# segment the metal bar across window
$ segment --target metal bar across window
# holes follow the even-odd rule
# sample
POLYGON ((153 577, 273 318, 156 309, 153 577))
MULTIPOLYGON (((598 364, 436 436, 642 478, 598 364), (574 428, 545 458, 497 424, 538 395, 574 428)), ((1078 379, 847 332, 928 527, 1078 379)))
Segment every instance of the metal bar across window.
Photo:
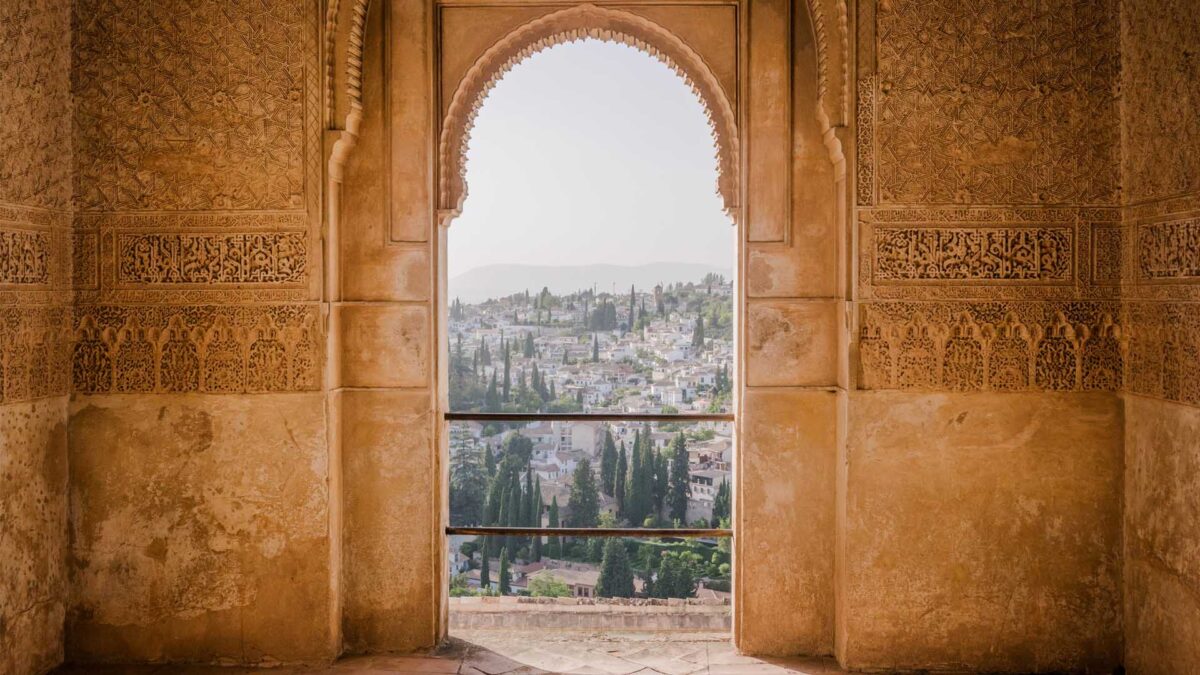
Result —
POLYGON ((735 418, 732 413, 689 413, 667 414, 641 413, 606 413, 602 412, 582 413, 494 413, 472 412, 446 412, 443 417, 447 421, 507 422, 576 421, 676 422, 686 423, 693 422, 733 422, 735 418))
POLYGON ((531 527, 503 527, 449 526, 445 528, 446 535, 488 536, 492 535, 507 536, 553 536, 576 537, 666 537, 689 538, 728 538, 733 536, 733 530, 724 528, 575 528, 563 527, 553 528, 531 527))

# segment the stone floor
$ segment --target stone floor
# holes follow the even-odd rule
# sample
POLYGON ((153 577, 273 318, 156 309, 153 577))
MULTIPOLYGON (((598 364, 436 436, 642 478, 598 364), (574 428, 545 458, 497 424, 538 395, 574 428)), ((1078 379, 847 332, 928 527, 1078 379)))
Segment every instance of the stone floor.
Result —
POLYGON ((268 671, 210 666, 86 666, 63 666, 55 675, 233 675, 247 673, 278 675, 377 675, 403 673, 494 675, 532 675, 544 673, 563 673, 609 675, 653 674, 674 675, 710 674, 727 675, 770 673, 808 675, 844 675, 831 659, 760 659, 738 655, 726 634, 700 633, 621 633, 485 631, 461 631, 436 653, 425 655, 350 657, 328 667, 310 668, 276 668, 268 671))

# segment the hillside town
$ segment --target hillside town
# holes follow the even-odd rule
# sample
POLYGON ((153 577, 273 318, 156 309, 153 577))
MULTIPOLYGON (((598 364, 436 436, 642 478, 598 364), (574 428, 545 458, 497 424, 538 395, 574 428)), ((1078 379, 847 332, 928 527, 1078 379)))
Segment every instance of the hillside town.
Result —
MULTIPOLYGON (((451 303, 449 333, 451 409, 455 411, 529 413, 549 412, 683 413, 732 411, 732 284, 717 274, 700 279, 617 293, 591 289, 563 295, 525 292, 477 304, 451 303)), ((733 426, 724 422, 661 423, 578 421, 531 421, 526 423, 454 422, 449 437, 451 465, 450 517, 453 525, 684 527, 729 526, 733 426)), ((451 537, 449 556, 453 595, 496 594, 590 597, 721 597, 728 592, 728 542, 679 540, 518 538, 519 537, 451 537)))

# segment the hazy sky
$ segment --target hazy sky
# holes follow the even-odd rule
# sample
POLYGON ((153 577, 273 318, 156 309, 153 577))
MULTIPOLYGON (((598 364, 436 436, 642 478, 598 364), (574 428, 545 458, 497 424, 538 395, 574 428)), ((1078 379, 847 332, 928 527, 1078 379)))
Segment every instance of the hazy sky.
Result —
POLYGON ((733 268, 735 233, 716 192, 716 159, 710 129, 698 98, 679 77, 658 60, 628 46, 589 40, 555 46, 532 56, 509 71, 488 95, 477 117, 468 147, 467 166, 468 195, 461 215, 449 226, 449 277, 483 265, 501 263, 560 265, 603 263, 634 265, 662 261, 705 263, 733 268))

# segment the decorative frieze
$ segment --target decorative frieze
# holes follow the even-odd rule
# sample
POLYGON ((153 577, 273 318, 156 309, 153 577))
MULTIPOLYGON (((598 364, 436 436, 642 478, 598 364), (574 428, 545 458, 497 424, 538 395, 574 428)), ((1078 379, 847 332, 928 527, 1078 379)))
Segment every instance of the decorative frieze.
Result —
POLYGON ((305 281, 307 257, 305 232, 205 233, 123 233, 117 234, 117 281, 122 284, 295 284, 305 281))
POLYGON ((1140 395, 1151 396, 1200 406, 1200 305, 1193 303, 1155 302, 1131 302, 1126 307, 1126 322, 1130 327, 1128 343, 1128 391, 1140 395))
POLYGON ((1140 281, 1168 281, 1200 278, 1200 216, 1181 220, 1139 224, 1137 232, 1137 267, 1140 281))
POLYGON ((0 229, 0 285, 47 285, 50 281, 51 250, 50 235, 46 232, 23 230, 0 229))
POLYGON ((0 308, 0 404, 20 402, 51 396, 68 394, 68 369, 70 346, 69 320, 71 311, 65 307, 47 307, 12 306, 0 308))
POLYGON ((876 77, 867 75, 858 81, 856 146, 857 162, 857 202, 861 207, 875 204, 875 139, 874 116, 876 77))
POLYGON ((74 391, 81 393, 215 392, 222 393, 309 391, 320 388, 321 336, 316 305, 297 304, 257 306, 93 306, 76 308, 71 371, 74 391))
POLYGON ((981 227, 877 227, 874 233, 874 251, 873 280, 875 284, 954 281, 984 282, 1068 282, 1073 278, 1074 232, 1071 227, 1033 227, 1011 228, 981 227))
POLYGON ((1118 303, 1070 302, 919 303, 891 302, 861 304, 859 343, 861 389, 907 389, 963 391, 1113 391, 1121 388, 1124 377, 1122 335, 1118 303))

